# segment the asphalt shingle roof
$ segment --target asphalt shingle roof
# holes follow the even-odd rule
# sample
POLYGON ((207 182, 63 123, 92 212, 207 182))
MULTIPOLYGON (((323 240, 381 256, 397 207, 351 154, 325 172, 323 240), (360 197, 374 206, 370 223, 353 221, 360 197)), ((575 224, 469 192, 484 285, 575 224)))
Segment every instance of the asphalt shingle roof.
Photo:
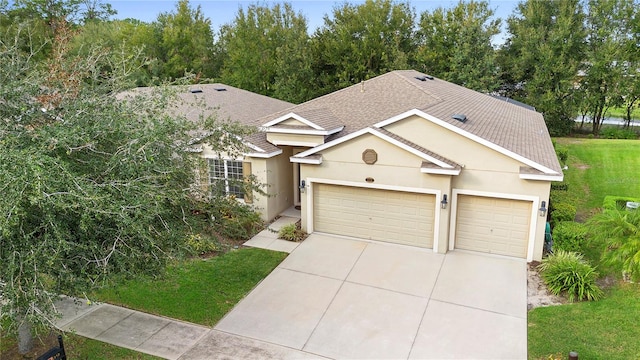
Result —
POLYGON ((410 110, 418 109, 447 123, 479 137, 561 174, 561 169, 556 157, 543 116, 539 113, 530 109, 438 79, 421 81, 415 78, 425 75, 413 70, 402 70, 391 72, 278 112, 257 120, 257 124, 263 124, 289 113, 296 113, 315 123, 325 121, 327 112, 333 115, 332 122, 346 126, 341 132, 331 135, 326 141, 333 140, 378 123, 410 110), (455 114, 465 114, 468 120, 463 123, 451 117, 455 114), (316 118, 311 115, 321 109, 324 115, 316 118))

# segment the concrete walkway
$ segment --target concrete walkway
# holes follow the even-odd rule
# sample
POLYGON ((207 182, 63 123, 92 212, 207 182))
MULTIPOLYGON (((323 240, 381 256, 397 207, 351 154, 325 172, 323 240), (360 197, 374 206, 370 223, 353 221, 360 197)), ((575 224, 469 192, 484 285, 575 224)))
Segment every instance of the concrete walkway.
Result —
MULTIPOLYGON (((156 316, 133 310, 108 304, 96 303, 89 303, 85 300, 63 297, 56 304, 56 308, 62 315, 55 325, 62 330, 75 333, 82 336, 167 359, 323 359, 321 357, 282 346, 227 333, 207 327, 164 317, 156 316)), ((277 239, 277 232, 281 227, 299 220, 294 210, 281 217, 244 245, 289 253, 299 245, 298 243, 277 239)))
POLYGON ((294 214, 279 219, 245 245, 293 253, 212 329, 202 326, 148 314, 107 304, 90 304, 73 298, 63 298, 55 305, 64 316, 56 323, 59 328, 90 338, 168 359, 342 359, 346 358, 447 359, 526 359, 526 262, 517 260, 456 251, 446 254, 434 254, 431 250, 366 241, 323 234, 313 234, 301 244, 277 239, 277 231, 281 226, 298 221, 294 214))

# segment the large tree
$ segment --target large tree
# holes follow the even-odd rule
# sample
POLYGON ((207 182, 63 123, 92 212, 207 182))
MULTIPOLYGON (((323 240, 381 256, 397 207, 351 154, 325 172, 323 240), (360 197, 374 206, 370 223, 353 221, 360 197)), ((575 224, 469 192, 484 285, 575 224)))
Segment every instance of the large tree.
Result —
MULTIPOLYGON (((85 56, 70 56, 67 51, 72 35, 65 23, 56 24, 57 31, 51 55, 44 66, 33 62, 32 54, 20 51, 20 36, 0 35, 0 184, 0 325, 8 324, 21 335, 19 345, 21 351, 28 351, 32 325, 50 326, 54 311, 53 304, 58 294, 78 295, 88 291, 111 276, 151 273, 161 267, 168 257, 181 251, 194 180, 194 158, 185 150, 193 123, 168 111, 174 98, 169 89, 159 88, 122 94, 121 90, 128 85, 129 59, 113 57, 108 49, 95 48, 85 56)), ((217 133, 208 139, 217 151, 233 152, 242 148, 237 136, 224 136, 225 126, 210 119, 208 127, 217 133)))
POLYGON ((493 37, 500 32, 500 19, 493 19, 494 12, 489 7, 487 1, 472 1, 466 2, 461 0, 455 7, 448 9, 438 8, 432 12, 426 11, 421 14, 420 26, 418 31, 420 42, 416 56, 417 67, 422 71, 475 90, 487 92, 494 90, 498 87, 497 66, 495 61, 496 53, 491 42, 493 37))
POLYGON ((506 94, 533 106, 544 115, 548 127, 552 135, 565 135, 571 131, 578 108, 578 102, 576 86, 579 71, 584 62, 585 46, 584 13, 579 0, 568 0, 548 1, 528 0, 519 4, 514 15, 508 18, 508 37, 500 55, 500 63, 502 79, 506 94))
POLYGON ((210 19, 204 16, 200 7, 192 8, 188 0, 180 0, 176 5, 175 12, 162 13, 158 17, 156 24, 157 28, 156 33, 158 37, 156 44, 157 55, 162 65, 162 77, 174 79, 182 77, 189 73, 194 73, 201 77, 207 78, 215 75, 212 68, 214 39, 210 19))
POLYGON ((307 33, 307 22, 303 15, 295 12, 289 3, 275 4, 271 7, 250 4, 246 10, 239 9, 233 22, 222 27, 218 49, 224 60, 220 77, 223 82, 243 89, 293 102, 301 102, 309 99, 312 94, 309 48, 309 37, 307 33))
POLYGON ((406 3, 397 3, 391 0, 368 0, 364 3, 357 5, 346 3, 335 8, 331 16, 325 15, 323 26, 316 31, 312 44, 312 54, 313 68, 318 94, 328 93, 392 70, 408 68, 412 63, 412 56, 416 45, 414 27, 415 11, 406 3))
POLYGON ((634 93, 634 83, 637 76, 637 68, 634 63, 638 53, 637 43, 633 42, 632 23, 634 8, 634 0, 591 0, 586 3, 587 9, 586 13, 587 45, 586 60, 584 64, 584 75, 580 80, 580 89, 584 108, 592 121, 594 135, 598 135, 607 111, 611 107, 625 105, 625 99, 632 104, 634 99, 638 95, 634 93))

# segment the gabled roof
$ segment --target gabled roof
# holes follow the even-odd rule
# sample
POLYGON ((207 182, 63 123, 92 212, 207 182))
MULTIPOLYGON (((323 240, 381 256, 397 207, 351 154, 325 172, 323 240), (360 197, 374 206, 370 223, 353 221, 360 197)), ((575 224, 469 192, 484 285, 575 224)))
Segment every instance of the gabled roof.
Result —
MULTIPOLYGON (((406 117, 412 111, 456 131, 460 134, 520 161, 526 160, 525 164, 542 171, 546 174, 562 174, 561 169, 556 157, 545 122, 541 114, 530 109, 435 78, 429 77, 423 80, 417 79, 426 75, 412 70, 401 70, 388 73, 309 101, 258 120, 259 125, 290 113, 310 113, 314 110, 323 109, 323 113, 330 112, 335 120, 345 126, 343 130, 328 137, 325 146, 340 138, 369 127, 383 127, 393 122, 406 117), (455 114, 465 114, 467 119, 464 123, 451 118, 455 114)), ((307 121, 316 122, 312 116, 307 116, 307 121)))
MULTIPOLYGON (((292 107, 294 104, 230 86, 225 84, 216 83, 212 84, 200 84, 176 88, 183 90, 178 95, 180 100, 170 111, 186 116, 188 120, 197 121, 201 115, 205 117, 212 115, 217 116, 217 119, 224 121, 228 120, 250 126, 255 126, 255 119, 292 107)), ((265 133, 256 133, 244 139, 249 149, 249 155, 256 157, 266 157, 276 155, 283 151, 267 141, 265 133)), ((141 87, 119 94, 118 98, 122 99, 140 92, 147 92, 153 88, 141 87)), ((191 146, 189 150, 196 152, 202 151, 201 146, 191 146)), ((195 136, 200 138, 202 134, 195 136)))
POLYGON ((422 163, 421 172, 454 175, 458 175, 461 169, 460 165, 454 162, 428 150, 410 141, 381 128, 369 127, 339 138, 330 143, 326 143, 315 147, 290 157, 290 161, 294 162, 314 164, 318 164, 322 163, 322 159, 321 155, 317 153, 323 150, 348 141, 355 138, 368 134, 372 135, 390 143, 425 160, 422 163))

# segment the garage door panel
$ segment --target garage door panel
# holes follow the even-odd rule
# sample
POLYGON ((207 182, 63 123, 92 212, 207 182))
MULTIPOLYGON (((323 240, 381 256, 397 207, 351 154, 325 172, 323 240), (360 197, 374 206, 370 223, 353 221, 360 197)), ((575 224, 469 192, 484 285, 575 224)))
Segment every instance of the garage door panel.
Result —
POLYGON ((528 201, 465 195, 458 195, 457 200, 458 209, 456 223, 455 244, 456 248, 492 253, 496 254, 526 258, 528 245, 530 217, 532 203, 528 201))
POLYGON ((394 191, 323 184, 315 184, 314 189, 314 229, 318 231, 390 242, 426 247, 432 247, 433 240, 435 196, 427 194, 418 194, 394 191))

